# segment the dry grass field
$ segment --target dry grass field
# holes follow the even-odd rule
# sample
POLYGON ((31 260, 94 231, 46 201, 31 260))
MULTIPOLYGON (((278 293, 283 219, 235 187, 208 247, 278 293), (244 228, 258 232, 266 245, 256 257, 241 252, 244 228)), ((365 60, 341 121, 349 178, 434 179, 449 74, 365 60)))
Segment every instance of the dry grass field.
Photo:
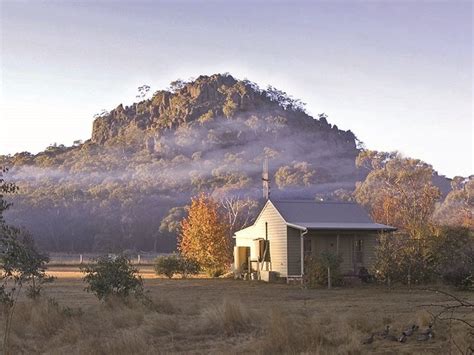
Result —
MULTIPOLYGON (((447 296, 421 290, 394 289, 390 291, 382 287, 373 286, 352 288, 307 290, 295 285, 273 284, 225 279, 169 279, 156 278, 148 267, 142 270, 145 280, 145 286, 157 306, 153 309, 138 302, 125 306, 115 301, 108 305, 102 304, 91 294, 86 293, 77 268, 52 268, 50 272, 58 279, 45 287, 43 300, 34 303, 23 298, 18 305, 12 330, 11 341, 13 353, 86 354, 227 353, 259 353, 264 354, 287 353, 342 354, 378 353, 383 354, 438 354, 459 353, 454 343, 465 349, 473 342, 465 328, 454 322, 450 329, 447 323, 436 323, 434 327, 435 339, 418 342, 416 333, 403 344, 375 336, 372 345, 361 344, 370 334, 382 331, 389 324, 395 336, 415 322, 423 330, 431 320, 428 311, 435 308, 421 305, 442 303, 448 300, 447 296)), ((459 297, 473 299, 473 294, 456 292, 459 297)), ((472 319, 472 312, 464 316, 472 319)))

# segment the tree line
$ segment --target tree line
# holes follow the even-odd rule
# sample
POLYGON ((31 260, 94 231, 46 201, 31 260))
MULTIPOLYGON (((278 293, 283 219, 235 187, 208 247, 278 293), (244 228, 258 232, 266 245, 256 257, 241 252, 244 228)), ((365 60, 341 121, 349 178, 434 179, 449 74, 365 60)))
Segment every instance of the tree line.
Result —
POLYGON ((441 193, 438 187, 434 186, 432 180, 434 172, 431 166, 417 159, 406 158, 397 153, 388 153, 372 151, 362 151, 356 161, 357 166, 366 168, 369 172, 365 180, 357 184, 353 195, 355 200, 367 208, 376 222, 395 226, 400 229, 396 232, 379 236, 379 244, 376 250, 376 264, 373 271, 376 277, 389 283, 398 282, 410 285, 423 283, 439 278, 463 288, 474 288, 474 222, 472 214, 474 206, 474 177, 465 178, 457 177, 452 180, 452 189, 444 200, 440 199, 441 193))

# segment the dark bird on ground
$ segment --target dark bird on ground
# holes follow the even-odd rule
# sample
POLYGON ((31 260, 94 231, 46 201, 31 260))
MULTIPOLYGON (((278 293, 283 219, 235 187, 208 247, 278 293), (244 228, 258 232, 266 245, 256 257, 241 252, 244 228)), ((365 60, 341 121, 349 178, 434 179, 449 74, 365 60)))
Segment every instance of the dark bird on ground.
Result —
POLYGON ((411 336, 418 328, 418 326, 416 325, 412 325, 412 327, 404 331, 403 332, 402 334, 406 336, 411 336))
POLYGON ((386 338, 389 334, 390 326, 388 325, 386 325, 385 329, 379 333, 380 336, 384 338, 386 338))
POLYGON ((374 334, 371 334, 371 336, 364 340, 363 343, 364 344, 372 344, 374 339, 374 334))
POLYGON ((418 341, 426 341, 432 339, 434 335, 431 331, 430 333, 424 334, 419 335, 417 338, 418 341))
POLYGON ((434 325, 430 324, 429 324, 428 328, 427 328, 419 333, 422 335, 427 335, 432 333, 432 326, 434 325))

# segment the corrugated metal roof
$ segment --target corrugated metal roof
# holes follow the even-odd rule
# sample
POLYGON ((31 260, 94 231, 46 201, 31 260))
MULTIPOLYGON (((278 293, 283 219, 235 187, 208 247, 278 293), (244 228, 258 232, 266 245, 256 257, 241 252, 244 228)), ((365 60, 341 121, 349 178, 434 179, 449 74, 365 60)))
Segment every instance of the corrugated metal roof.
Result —
POLYGON ((394 230, 397 228, 373 222, 366 211, 359 205, 355 203, 337 202, 323 202, 299 200, 289 200, 287 201, 271 201, 286 222, 309 229, 321 229, 332 230, 336 229, 359 230, 394 230))
POLYGON ((303 224, 297 223, 299 224, 293 224, 291 225, 300 226, 312 230, 395 230, 395 228, 386 225, 375 223, 301 223, 303 224))

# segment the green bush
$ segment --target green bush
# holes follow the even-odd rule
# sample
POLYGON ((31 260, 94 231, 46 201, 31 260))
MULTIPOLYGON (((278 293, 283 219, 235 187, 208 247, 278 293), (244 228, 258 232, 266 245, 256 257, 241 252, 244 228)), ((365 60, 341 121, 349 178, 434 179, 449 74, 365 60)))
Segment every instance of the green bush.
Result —
POLYGON ((38 250, 31 235, 25 230, 12 227, 0 227, 0 302, 6 301, 8 304, 8 299, 14 296, 14 291, 21 288, 26 285, 26 295, 31 298, 37 298, 40 294, 42 287, 45 283, 53 281, 53 278, 46 275, 46 265, 49 261, 49 257, 38 250))
POLYGON ((83 280, 88 284, 86 291, 94 293, 100 300, 106 300, 111 297, 124 299, 131 295, 138 297, 143 295, 143 283, 142 279, 138 274, 138 270, 133 266, 128 258, 122 254, 118 256, 102 256, 96 259, 96 264, 81 266, 81 271, 86 274, 83 280))
POLYGON ((311 288, 316 287, 319 285, 326 286, 328 285, 328 268, 330 268, 331 274, 331 282, 332 286, 341 286, 343 283, 343 279, 340 270, 340 266, 342 262, 342 258, 339 256, 330 252, 321 252, 319 257, 310 256, 305 258, 305 282, 307 286, 311 288))
POLYGON ((171 279, 175 274, 180 274, 182 278, 186 278, 187 276, 197 274, 200 270, 200 266, 196 261, 174 254, 171 255, 158 257, 155 261, 154 267, 156 274, 160 275, 164 275, 171 279))
MULTIPOLYGON (((23 286, 27 285, 26 292, 27 297, 36 298, 40 295, 43 284, 53 280, 45 274, 46 264, 49 260, 48 256, 38 251, 32 238, 27 231, 12 227, 7 226, 2 223, 2 203, 1 196, 2 188, 1 169, 0 172, 0 312, 5 319, 5 325, 3 339, 3 353, 10 353, 9 348, 9 339, 14 312, 17 301, 23 286)), ((5 192, 4 186, 2 191, 5 192)))
POLYGON ((180 266, 180 259, 178 255, 173 254, 171 255, 163 256, 156 258, 154 266, 155 272, 158 275, 164 275, 171 279, 173 275, 179 272, 180 266))
POLYGON ((461 290, 474 290, 474 274, 473 270, 466 267, 461 266, 457 266, 457 267, 444 270, 442 274, 442 278, 445 283, 450 284, 456 287, 461 290))
POLYGON ((179 268, 178 270, 182 277, 182 278, 186 278, 189 275, 194 275, 198 274, 200 270, 200 266, 195 260, 187 258, 181 257, 180 259, 179 268))
POLYGON ((378 282, 383 282, 390 286, 395 283, 410 284, 420 284, 432 281, 434 276, 434 262, 430 256, 430 252, 427 246, 427 237, 416 239, 403 232, 393 233, 380 234, 377 238, 378 243, 375 249, 375 262, 371 270, 378 282))
POLYGON ((469 290, 474 290, 474 232, 467 228, 459 227, 442 227, 431 237, 429 245, 430 253, 430 261, 433 263, 436 274, 446 283, 454 286, 460 289, 469 290))

